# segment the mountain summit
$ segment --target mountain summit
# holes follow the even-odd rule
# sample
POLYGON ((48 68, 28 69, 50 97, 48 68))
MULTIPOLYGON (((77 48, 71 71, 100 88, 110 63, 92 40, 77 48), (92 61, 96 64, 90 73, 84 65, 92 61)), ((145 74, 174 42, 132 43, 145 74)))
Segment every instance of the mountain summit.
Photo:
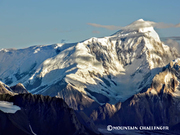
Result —
POLYGON ((160 70, 164 66, 174 59, 178 57, 176 50, 165 45, 161 42, 158 35, 155 31, 150 22, 140 19, 125 27, 111 36, 100 38, 92 38, 78 43, 66 44, 59 44, 40 46, 34 46, 23 49, 1 49, 0 54, 0 65, 4 65, 0 67, 0 80, 11 86, 12 86, 18 83, 22 83, 30 93, 63 97, 66 102, 70 104, 75 101, 76 103, 77 97, 74 97, 75 92, 79 98, 87 100, 87 102, 95 101, 100 104, 109 103, 115 104, 120 101, 124 101, 133 95, 142 91, 151 85, 150 83, 153 78, 160 70), (64 98, 68 98, 68 101, 64 98))
MULTIPOLYGON (((0 111, 3 120, 2 124, 2 133, 10 134, 11 130, 7 130, 10 124, 14 131, 20 134, 24 133, 41 134, 57 133, 72 134, 99 133, 107 133, 107 125, 146 127, 150 125, 162 127, 166 125, 168 134, 179 134, 180 116, 180 62, 179 55, 176 50, 161 42, 159 37, 153 27, 153 22, 143 20, 139 19, 110 36, 102 38, 93 38, 77 43, 34 46, 22 49, 0 49, 0 100, 12 102, 22 110, 17 110, 13 115, 0 111), (70 125, 72 130, 67 129, 62 125, 70 125), (48 123, 53 123, 46 129, 48 123), (74 108, 75 114, 71 108, 74 108), (6 115, 8 119, 4 119, 6 115), (20 117, 23 119, 18 119, 20 117)), ((153 130, 139 130, 135 131, 138 134, 157 134, 166 134, 166 131, 162 130, 155 131, 153 130)), ((111 133, 125 134, 125 130, 116 132, 111 133)), ((131 134, 128 130, 126 134, 131 134)))
POLYGON ((121 30, 114 34, 119 34, 119 35, 131 33, 131 34, 135 34, 140 33, 138 34, 142 33, 146 35, 155 39, 156 41, 161 42, 158 35, 154 29, 153 26, 154 22, 146 21, 142 20, 144 19, 140 19, 136 21, 127 26, 123 27, 122 30, 121 30))
POLYGON ((140 32, 148 32, 149 30, 149 32, 154 30, 152 29, 153 27, 152 22, 148 21, 144 21, 143 19, 140 19, 138 20, 123 28, 124 29, 128 30, 126 29, 132 30, 138 30, 140 32), (142 29, 147 29, 148 28, 152 28, 148 30, 147 31, 142 29))

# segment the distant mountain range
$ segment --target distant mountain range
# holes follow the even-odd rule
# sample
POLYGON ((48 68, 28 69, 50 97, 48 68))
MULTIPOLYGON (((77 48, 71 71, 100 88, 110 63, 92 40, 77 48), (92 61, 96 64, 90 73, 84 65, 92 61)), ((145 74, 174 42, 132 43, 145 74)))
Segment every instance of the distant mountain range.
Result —
POLYGON ((126 126, 139 126, 143 125, 152 126, 169 126, 170 130, 166 132, 173 134, 177 134, 179 129, 180 121, 180 91, 179 87, 180 77, 180 56, 175 48, 172 48, 162 42, 153 27, 146 21, 139 19, 121 30, 110 36, 102 38, 92 38, 78 43, 45 45, 39 46, 34 46, 22 49, 0 49, 0 56, 0 86, 0 100, 4 100, 13 103, 22 109, 15 112, 16 117, 21 117, 17 114, 24 113, 23 121, 27 124, 24 128, 16 118, 10 119, 11 115, 0 111, 2 117, 7 117, 6 121, 11 125, 4 125, 3 133, 8 126, 12 126, 12 130, 18 127, 18 133, 32 134, 32 128, 34 133, 39 134, 52 133, 85 134, 99 134, 101 133, 97 130, 110 124, 126 126), (65 123, 73 128, 71 132, 65 129, 65 123), (45 128, 49 122, 52 125, 47 129, 45 128), (59 125, 64 126, 63 130, 58 129, 59 125), (41 129, 37 129, 38 124, 42 124, 41 129), (53 131, 53 122, 56 126, 53 131), (36 118, 40 121, 35 123, 36 118), (47 123, 43 121, 47 119, 47 123))

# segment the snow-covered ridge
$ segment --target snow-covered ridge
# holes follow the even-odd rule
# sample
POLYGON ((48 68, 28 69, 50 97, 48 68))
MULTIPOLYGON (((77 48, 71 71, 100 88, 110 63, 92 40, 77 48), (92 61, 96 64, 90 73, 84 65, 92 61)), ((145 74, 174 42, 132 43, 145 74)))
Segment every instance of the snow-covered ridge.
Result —
POLYGON ((56 44, 58 45, 33 46, 28 48, 20 49, 6 49, 7 51, 0 50, 0 60, 2 64, 3 62, 3 66, 0 66, 0 78, 3 76, 7 76, 9 77, 5 79, 8 80, 3 82, 5 82, 8 84, 14 85, 17 83, 11 83, 12 82, 14 82, 14 80, 19 80, 28 74, 33 74, 33 72, 32 70, 39 66, 43 61, 50 57, 52 57, 59 53, 58 47, 61 45, 56 44), (9 76, 9 74, 12 74, 12 76, 9 76), (31 69, 32 73, 28 71, 30 71, 31 69), (8 83, 6 82, 10 82, 8 83), (10 78, 12 79, 9 79, 10 78))
POLYGON ((78 43, 68 44, 58 44, 42 46, 35 46, 23 49, 4 51, 0 51, 0 65, 4 65, 0 67, 0 79, 7 84, 14 85, 20 82, 32 93, 55 96, 61 91, 61 89, 52 87, 56 85, 65 87, 65 82, 84 95, 89 97, 100 103, 115 103, 119 101, 123 101, 142 90, 147 85, 149 85, 149 81, 153 78, 155 74, 159 72, 159 69, 167 64, 172 60, 178 57, 176 51, 161 42, 158 35, 154 30, 150 23, 142 20, 138 20, 111 36, 102 38, 92 38, 78 43))

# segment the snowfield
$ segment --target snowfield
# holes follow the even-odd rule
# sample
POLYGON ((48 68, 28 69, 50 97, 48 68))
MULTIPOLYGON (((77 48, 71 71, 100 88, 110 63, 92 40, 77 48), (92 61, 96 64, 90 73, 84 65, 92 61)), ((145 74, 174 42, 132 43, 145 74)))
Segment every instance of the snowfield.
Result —
POLYGON ((163 66, 167 64, 172 60, 178 57, 176 50, 162 43, 158 35, 155 31, 150 22, 140 19, 125 27, 121 30, 110 36, 102 38, 92 38, 78 43, 66 44, 59 44, 40 46, 35 46, 27 48, 15 50, 9 49, 1 49, 0 56, 0 67, 0 80, 11 86, 20 82, 26 87, 28 91, 35 94, 39 94, 55 96, 61 91, 61 88, 54 90, 50 89, 53 85, 62 82, 64 85, 64 81, 83 94, 83 96, 87 96, 101 104, 108 102, 114 104, 120 101, 124 101, 128 98, 149 86, 151 81, 156 74, 161 71, 163 66))
POLYGON ((5 113, 14 113, 22 108, 18 107, 20 106, 13 105, 13 103, 5 101, 0 101, 0 110, 4 112, 5 113))

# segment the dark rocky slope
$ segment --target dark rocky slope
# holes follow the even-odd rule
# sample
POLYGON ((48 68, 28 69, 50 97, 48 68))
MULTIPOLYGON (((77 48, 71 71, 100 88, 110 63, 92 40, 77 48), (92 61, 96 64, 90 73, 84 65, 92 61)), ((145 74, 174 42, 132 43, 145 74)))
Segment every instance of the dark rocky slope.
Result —
POLYGON ((63 99, 52 97, 39 95, 25 94, 21 94, 13 96, 12 96, 8 94, 1 94, 0 96, 0 100, 11 102, 20 107, 22 109, 17 111, 17 112, 13 114, 0 111, 0 134, 3 135, 9 135, 13 133, 22 134, 33 134, 32 131, 36 134, 39 135, 55 135, 59 134, 64 135, 95 134, 95 133, 89 130, 82 125, 77 118, 75 113, 73 109, 70 109, 67 105, 63 100, 63 99))
POLYGON ((169 126, 169 131, 166 131, 169 133, 178 134, 180 129, 179 125, 180 121, 180 97, 179 93, 180 93, 179 87, 180 71, 180 66, 179 59, 178 61, 174 61, 167 65, 166 67, 162 68, 162 71, 153 78, 152 82, 150 87, 137 94, 136 94, 124 102, 120 102, 114 105, 108 104, 106 104, 95 109, 92 112, 89 116, 92 120, 93 119, 97 126, 98 125, 102 125, 102 123, 105 125, 109 125, 109 124, 113 125, 126 126, 169 126))

